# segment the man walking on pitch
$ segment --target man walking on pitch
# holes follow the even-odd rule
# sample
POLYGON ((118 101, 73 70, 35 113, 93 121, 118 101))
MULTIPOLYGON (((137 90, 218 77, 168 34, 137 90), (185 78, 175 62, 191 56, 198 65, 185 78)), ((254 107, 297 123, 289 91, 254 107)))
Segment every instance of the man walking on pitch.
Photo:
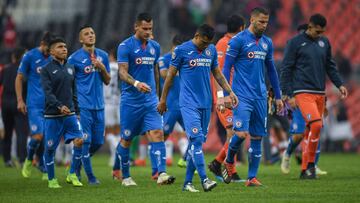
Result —
POLYGON ((320 133, 323 123, 323 116, 325 108, 325 86, 326 74, 339 90, 343 99, 347 97, 348 93, 347 89, 343 85, 343 83, 336 68, 336 64, 332 58, 330 41, 323 35, 327 22, 325 17, 320 14, 311 15, 306 31, 289 40, 285 50, 283 64, 281 72, 282 90, 286 96, 285 99, 289 99, 295 96, 295 101, 301 112, 302 116, 305 120, 307 129, 304 134, 305 152, 303 158, 302 171, 300 175, 300 179, 316 179, 315 157, 319 141, 320 133))
MULTIPOLYGON (((202 186, 205 192, 210 191, 216 186, 216 182, 209 179, 206 174, 204 155, 201 147, 206 140, 210 118, 212 102, 210 84, 210 73, 212 73, 219 85, 223 88, 230 94, 231 106, 235 107, 238 103, 238 100, 218 67, 216 47, 211 42, 214 36, 214 29, 205 23, 199 27, 196 32, 193 39, 186 42, 176 47, 172 55, 170 66, 165 82, 162 95, 158 106, 158 110, 162 115, 167 109, 166 101, 169 90, 178 71, 180 78, 180 89, 179 104, 181 113, 184 120, 185 128, 189 141, 186 176, 183 191, 198 192, 193 185, 192 181, 195 170, 197 170, 200 177, 202 186)), ((225 107, 224 102, 218 102, 218 108, 224 111, 225 107)))
POLYGON ((256 178, 262 154, 262 150, 261 145, 262 137, 267 135, 266 129, 267 117, 267 91, 265 81, 265 67, 275 93, 276 103, 278 112, 282 109, 283 104, 281 100, 281 96, 278 78, 273 58, 273 47, 272 40, 263 34, 265 32, 269 19, 269 14, 267 10, 263 8, 254 8, 251 12, 250 26, 245 30, 237 34, 230 40, 228 50, 226 54, 225 62, 223 73, 229 82, 230 76, 230 69, 234 66, 234 75, 232 85, 235 93, 239 98, 240 102, 238 107, 233 110, 234 117, 233 122, 235 134, 230 140, 227 157, 224 164, 223 177, 225 183, 231 183, 233 172, 235 166, 234 157, 245 138, 251 136, 249 152, 249 159, 248 178, 245 184, 247 186, 261 186, 260 181, 256 178))

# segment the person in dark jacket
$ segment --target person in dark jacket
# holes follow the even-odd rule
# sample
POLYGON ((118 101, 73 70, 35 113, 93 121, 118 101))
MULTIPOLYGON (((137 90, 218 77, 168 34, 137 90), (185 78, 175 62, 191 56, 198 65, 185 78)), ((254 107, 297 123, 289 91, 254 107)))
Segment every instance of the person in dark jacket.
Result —
POLYGON ((281 87, 286 99, 294 97, 304 119, 308 130, 304 134, 307 145, 303 162, 304 161, 308 163, 302 169, 300 179, 316 179, 315 159, 316 151, 319 142, 320 132, 323 124, 322 120, 325 107, 325 81, 327 75, 336 87, 339 88, 342 98, 346 98, 348 93, 346 88, 344 87, 331 54, 331 46, 329 41, 324 35, 326 24, 326 18, 320 14, 315 14, 310 17, 309 23, 305 32, 301 33, 290 40, 286 46, 281 73, 281 87))
POLYGON ((67 183, 71 183, 75 186, 82 186, 75 173, 75 169, 79 166, 81 159, 83 136, 81 126, 78 119, 79 113, 76 86, 74 74, 74 66, 67 63, 67 49, 65 41, 61 38, 58 37, 49 42, 50 52, 53 58, 41 71, 41 82, 45 95, 45 108, 44 112, 45 124, 45 161, 48 173, 48 188, 61 188, 56 178, 55 180, 54 163, 54 155, 61 138, 63 135, 66 145, 72 141, 74 144, 72 162, 70 167, 70 171, 66 179, 67 183))
POLYGON ((29 134, 29 129, 28 125, 27 116, 23 114, 17 110, 17 102, 15 90, 15 80, 17 73, 17 69, 20 63, 20 61, 26 49, 20 48, 16 48, 11 55, 11 64, 9 64, 4 68, 0 77, 0 83, 3 87, 2 101, 1 106, 2 112, 2 116, 4 127, 5 132, 3 142, 3 155, 5 166, 10 167, 15 166, 11 160, 11 151, 12 139, 13 131, 15 130, 17 138, 17 152, 18 160, 21 165, 24 163, 26 156, 26 151, 27 137, 29 134))

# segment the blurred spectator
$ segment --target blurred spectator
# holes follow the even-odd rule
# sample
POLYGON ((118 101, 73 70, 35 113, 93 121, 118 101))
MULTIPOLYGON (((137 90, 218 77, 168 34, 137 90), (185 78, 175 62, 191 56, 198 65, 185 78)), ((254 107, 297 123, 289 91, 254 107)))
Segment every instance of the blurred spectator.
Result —
POLYGON ((352 74, 352 69, 350 61, 341 53, 343 52, 337 51, 335 56, 335 60, 337 64, 338 70, 340 74, 345 82, 346 83, 352 78, 350 78, 352 74))
POLYGON ((13 132, 15 128, 17 139, 17 154, 20 164, 24 163, 26 156, 26 147, 27 137, 29 133, 27 118, 27 116, 17 111, 17 101, 15 91, 15 79, 17 74, 17 70, 21 59, 25 51, 24 49, 20 48, 15 48, 11 56, 11 64, 6 65, 2 72, 0 76, 0 83, 3 87, 2 101, 1 105, 2 113, 2 118, 4 125, 5 132, 3 140, 3 155, 5 166, 10 167, 14 165, 11 159, 11 154, 10 156, 13 132))
POLYGON ((16 44, 16 37, 15 24, 11 16, 9 15, 6 17, 5 28, 3 35, 3 43, 6 49, 7 48, 14 48, 16 44))

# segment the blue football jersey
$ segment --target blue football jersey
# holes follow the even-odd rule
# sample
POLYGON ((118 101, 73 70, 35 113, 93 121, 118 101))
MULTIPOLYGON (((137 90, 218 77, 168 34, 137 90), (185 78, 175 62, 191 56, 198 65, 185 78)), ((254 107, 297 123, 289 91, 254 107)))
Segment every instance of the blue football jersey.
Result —
POLYGON ((28 108, 34 108, 43 109, 45 104, 45 98, 41 83, 40 74, 41 70, 44 66, 48 64, 51 58, 44 55, 38 48, 34 48, 27 52, 23 57, 18 69, 18 73, 20 73, 27 78, 27 95, 26 102, 28 108))
POLYGON ((210 83, 210 78, 211 70, 218 66, 217 57, 217 53, 214 45, 212 44, 208 46, 205 50, 199 51, 195 44, 190 40, 176 47, 173 53, 170 65, 175 67, 179 70, 180 84, 180 88, 179 103, 180 107, 189 106, 197 108, 211 108, 212 104, 212 99, 210 83))
POLYGON ((89 52, 88 52, 82 48, 80 48, 69 57, 68 62, 69 63, 74 65, 78 96, 79 107, 92 110, 99 110, 104 109, 103 83, 101 74, 98 69, 93 66, 91 61, 91 57, 95 57, 105 65, 107 72, 110 72, 110 68, 109 64, 108 55, 105 51, 96 48, 94 52, 94 56, 91 56, 89 52))
POLYGON ((150 86, 152 92, 148 93, 143 93, 139 91, 133 86, 125 82, 122 82, 121 89, 121 99, 124 104, 132 106, 141 106, 145 103, 158 103, 158 98, 156 92, 155 78, 154 69, 160 55, 160 45, 156 41, 152 40, 148 40, 146 44, 142 44, 142 42, 133 35, 125 40, 119 44, 117 52, 117 59, 118 63, 128 63, 128 74, 132 76, 136 80, 143 82, 150 86))
MULTIPOLYGON (((169 110, 178 110, 180 109, 179 104, 180 85, 180 81, 179 74, 178 74, 174 77, 173 84, 170 89, 167 98, 167 106, 169 110)), ((171 57, 171 53, 168 53, 159 58, 159 63, 158 61, 160 71, 164 69, 168 69, 170 65, 171 57)))
POLYGON ((258 38, 247 29, 236 35, 230 40, 226 54, 230 56, 235 58, 235 62, 234 67, 235 72, 233 78, 232 88, 234 92, 237 96, 244 97, 251 99, 263 99, 267 97, 267 91, 265 81, 265 63, 273 60, 273 49, 272 40, 266 36, 262 35, 262 37, 258 38))

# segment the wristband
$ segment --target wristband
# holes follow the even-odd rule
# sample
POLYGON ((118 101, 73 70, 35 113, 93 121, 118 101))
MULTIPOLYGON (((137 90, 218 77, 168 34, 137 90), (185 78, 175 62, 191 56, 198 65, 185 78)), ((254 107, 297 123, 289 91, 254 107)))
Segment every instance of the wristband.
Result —
POLYGON ((133 85, 134 87, 138 87, 137 86, 140 82, 137 80, 136 80, 133 85))
POLYGON ((219 98, 223 98, 224 96, 224 92, 222 91, 217 91, 217 97, 219 98))

